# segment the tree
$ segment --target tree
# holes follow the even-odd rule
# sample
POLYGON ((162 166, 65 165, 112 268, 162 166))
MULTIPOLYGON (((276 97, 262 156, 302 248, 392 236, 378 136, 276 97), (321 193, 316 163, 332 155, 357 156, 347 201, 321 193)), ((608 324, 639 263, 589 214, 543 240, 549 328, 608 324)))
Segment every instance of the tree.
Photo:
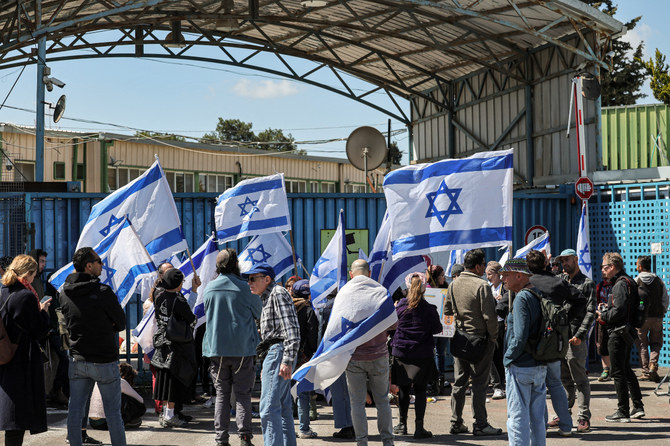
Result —
POLYGON ((257 134, 257 141, 262 142, 269 142, 269 144, 259 144, 258 148, 271 151, 292 151, 296 149, 294 142, 295 140, 290 133, 285 136, 281 129, 275 129, 269 128, 257 134))
POLYGON ((391 162, 394 165, 400 165, 402 161, 403 152, 399 150, 398 145, 396 141, 392 141, 388 147, 387 162, 391 162))
POLYGON ((168 133, 157 132, 145 131, 136 131, 135 136, 144 138, 148 138, 166 140, 179 141, 184 142, 185 138, 184 137, 168 133))
POLYGON ((651 78, 650 85, 655 98, 665 104, 670 105, 670 67, 665 63, 666 57, 656 48, 655 57, 655 62, 650 58, 648 62, 642 62, 651 78))
MULTIPOLYGON (((631 58, 629 54, 633 49, 631 44, 618 37, 612 41, 613 61, 611 70, 601 70, 601 102, 603 106, 633 105, 639 99, 647 96, 639 91, 644 83, 647 73, 641 60, 642 54, 643 42, 638 45, 631 58)), ((610 0, 599 1, 595 0, 583 0, 581 1, 600 10, 613 17, 618 9, 610 0)), ((630 30, 636 26, 641 17, 637 17, 624 24, 630 30)))
POLYGON ((257 140, 257 138, 252 129, 253 124, 249 122, 244 122, 238 119, 224 119, 220 117, 218 119, 218 123, 214 132, 205 134, 202 138, 200 142, 213 143, 230 142, 251 143, 257 140))

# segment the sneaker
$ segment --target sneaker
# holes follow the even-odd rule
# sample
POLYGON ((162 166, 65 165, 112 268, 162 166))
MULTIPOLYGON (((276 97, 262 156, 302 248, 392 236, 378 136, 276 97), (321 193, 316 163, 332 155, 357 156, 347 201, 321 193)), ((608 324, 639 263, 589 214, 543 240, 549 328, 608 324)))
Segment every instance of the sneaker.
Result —
POLYGON ((559 427, 559 423, 560 421, 559 417, 554 417, 551 421, 547 423, 547 428, 555 428, 559 427))
POLYGON ((492 436, 501 435, 502 433, 502 429, 493 427, 489 424, 487 424, 487 425, 481 428, 479 428, 475 426, 473 428, 473 435, 478 436, 492 436))
POLYGON ((202 407, 210 409, 214 404, 214 399, 215 398, 211 397, 205 401, 202 405, 202 407))
POLYGON ((559 435, 563 437, 568 437, 572 435, 572 430, 566 431, 563 430, 559 428, 558 431, 559 435))
POLYGON ((660 382, 660 377, 656 371, 655 370, 651 370, 648 375, 648 378, 649 380, 657 383, 660 382))
POLYGON ((341 429, 340 431, 333 433, 332 437, 339 439, 355 439, 355 434, 354 430, 352 426, 348 427, 346 427, 341 429))
POLYGON ((251 439, 253 437, 250 435, 245 434, 240 436, 240 446, 255 446, 251 443, 251 439))
POLYGON ((193 419, 193 417, 189 415, 186 415, 181 412, 176 412, 175 415, 178 418, 183 421, 187 423, 192 421, 193 419))
POLYGON ((307 431, 300 431, 299 434, 299 438, 304 439, 315 438, 319 435, 311 429, 307 431))
POLYGON ((611 380, 610 374, 608 369, 604 369, 599 378, 598 379, 599 382, 606 382, 611 380))
POLYGON ((505 397, 505 392, 501 389, 495 389, 493 394, 492 397, 493 400, 497 400, 504 399, 505 397))
POLYGON ((640 419, 644 417, 645 415, 644 409, 642 408, 634 408, 630 415, 630 418, 635 419, 640 419))
POLYGON ((140 418, 135 418, 137 419, 130 420, 124 424, 125 429, 129 429, 138 428, 140 427, 142 423, 142 419, 140 418))
POLYGON ((407 435, 407 428, 406 423, 405 423, 401 421, 399 424, 393 427, 393 434, 396 435, 407 435))
POLYGON ((216 446, 231 446, 228 442, 218 441, 217 439, 216 444, 216 446))
POLYGON ((466 427, 463 423, 457 424, 452 422, 450 430, 450 434, 458 434, 467 433, 469 432, 467 426, 466 427))
POLYGON ((605 418, 607 422, 619 422, 626 423, 630 422, 630 418, 626 415, 617 410, 616 412, 611 415, 606 416, 605 418))
POLYGON ((590 431, 590 421, 586 419, 579 419, 578 422, 577 432, 580 433, 585 433, 590 431))
POLYGON ((82 444, 93 445, 102 445, 103 443, 102 441, 94 439, 95 438, 89 437, 87 433, 83 432, 82 437, 82 444))
POLYGON ((187 426, 187 422, 181 419, 177 416, 173 416, 175 417, 168 419, 164 417, 160 419, 160 426, 164 428, 178 427, 179 428, 187 426))

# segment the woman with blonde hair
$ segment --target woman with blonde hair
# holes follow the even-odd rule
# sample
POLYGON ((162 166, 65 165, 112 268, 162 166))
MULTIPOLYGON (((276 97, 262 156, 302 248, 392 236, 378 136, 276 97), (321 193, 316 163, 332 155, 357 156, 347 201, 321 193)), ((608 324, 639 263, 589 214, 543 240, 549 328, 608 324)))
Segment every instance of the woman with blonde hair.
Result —
POLYGON ((0 430, 5 431, 5 446, 15 446, 22 445, 26 429, 33 435, 47 430, 46 401, 42 355, 38 341, 47 336, 49 329, 49 319, 48 310, 50 299, 40 304, 37 294, 31 284, 37 272, 37 262, 30 256, 21 254, 14 258, 2 277, 3 286, 0 290, 0 314, 10 339, 17 347, 15 354, 11 361, 0 367, 0 430))
POLYGON ((392 374, 392 383, 399 387, 399 399, 400 421, 398 425, 394 427, 394 435, 407 435, 407 417, 410 400, 410 389, 413 384, 415 397, 415 424, 414 439, 423 439, 432 437, 432 433, 424 429, 423 425, 426 406, 426 390, 427 384, 435 379, 437 373, 433 353, 433 335, 442 331, 442 325, 435 306, 427 302, 424 298, 426 287, 426 276, 422 273, 411 273, 405 279, 408 289, 407 297, 400 300, 396 307, 398 318, 397 328, 392 341, 392 353, 393 357, 392 374))

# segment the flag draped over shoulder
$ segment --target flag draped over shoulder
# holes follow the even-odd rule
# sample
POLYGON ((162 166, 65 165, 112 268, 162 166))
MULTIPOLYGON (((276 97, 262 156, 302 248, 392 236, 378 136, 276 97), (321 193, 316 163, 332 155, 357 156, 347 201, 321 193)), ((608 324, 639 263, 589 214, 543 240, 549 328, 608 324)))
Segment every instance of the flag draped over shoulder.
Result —
MULTIPOLYGON (((248 271, 256 264, 265 262, 269 264, 273 269, 277 278, 281 277, 290 271, 294 267, 293 256, 293 252, 290 244, 282 233, 279 232, 275 233, 265 234, 254 237, 245 248, 238 256, 240 270, 243 274, 248 271)), ((296 261, 298 264, 302 261, 296 254, 296 261)))
POLYGON ((353 353, 357 347, 390 328, 398 320, 393 302, 386 289, 375 281, 363 275, 358 275, 341 288, 334 302, 330 318, 322 340, 314 356, 294 373, 293 379, 299 382, 292 389, 294 396, 303 391, 324 390, 332 384, 345 370, 353 353))
POLYGON ((158 159, 152 166, 139 177, 120 189, 112 193, 93 207, 79 238, 76 248, 95 246, 106 237, 127 217, 136 230, 139 238, 156 265, 160 264, 175 253, 187 250, 188 246, 184 238, 180 219, 167 181, 158 159))
POLYGON ((514 257, 517 258, 523 258, 525 259, 530 250, 543 251, 548 258, 551 254, 550 243, 550 235, 548 231, 541 236, 535 239, 521 249, 517 250, 514 257))
MULTIPOLYGON (((123 218, 121 224, 117 227, 93 248, 102 260, 102 271, 99 278, 101 283, 109 285, 118 297, 121 306, 125 306, 135 290, 138 283, 145 279, 154 281, 157 273, 153 262, 128 219, 123 218)), ((52 275, 50 282, 56 288, 60 290, 68 275, 74 272, 74 264, 70 263, 52 275)))
POLYGON ((499 246, 512 241, 512 204, 513 150, 479 153, 464 159, 450 159, 432 163, 404 167, 387 174, 383 184, 391 222, 391 231, 390 235, 393 258, 464 248, 499 246))
POLYGON ((215 210, 215 222, 218 239, 220 243, 245 237, 282 231, 287 231, 291 229, 288 202, 285 189, 283 173, 269 176, 249 179, 242 181, 219 196, 215 210))
POLYGON ((577 248, 576 250, 578 258, 578 264, 581 271, 584 275, 591 279, 593 271, 590 253, 589 233, 588 216, 588 201, 583 201, 577 241, 577 248))
POLYGON ((203 292, 207 284, 217 276, 216 271, 216 258, 219 251, 217 242, 213 235, 204 242, 192 256, 193 266, 189 258, 179 265, 175 265, 184 275, 185 279, 182 289, 182 293, 190 305, 192 300, 191 295, 192 283, 194 275, 193 265, 201 281, 201 285, 198 290, 197 294, 197 298, 191 306, 194 313, 198 319, 195 328, 201 325, 205 322, 205 313, 203 299, 203 292))
POLYGON ((340 210, 337 229, 331 240, 322 254, 314 266, 310 280, 311 303, 314 308, 319 308, 325 305, 327 297, 331 292, 340 288, 346 284, 347 278, 347 256, 344 217, 343 210, 340 210))

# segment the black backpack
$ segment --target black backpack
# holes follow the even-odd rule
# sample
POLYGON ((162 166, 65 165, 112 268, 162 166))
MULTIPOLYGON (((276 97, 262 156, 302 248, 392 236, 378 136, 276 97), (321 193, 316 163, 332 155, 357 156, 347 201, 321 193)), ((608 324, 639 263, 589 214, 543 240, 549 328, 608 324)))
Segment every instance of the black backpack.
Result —
POLYGON ((639 293, 637 284, 631 279, 623 275, 614 283, 621 281, 625 281, 629 292, 628 313, 628 324, 634 328, 641 328, 646 320, 648 311, 648 293, 639 293))
POLYGON ((556 304, 550 299, 529 289, 526 289, 539 300, 541 309, 541 317, 539 331, 533 336, 529 336, 528 340, 525 347, 525 351, 531 354, 536 361, 543 363, 548 363, 565 358, 569 346, 570 330, 568 312, 570 308, 570 303, 556 304))

